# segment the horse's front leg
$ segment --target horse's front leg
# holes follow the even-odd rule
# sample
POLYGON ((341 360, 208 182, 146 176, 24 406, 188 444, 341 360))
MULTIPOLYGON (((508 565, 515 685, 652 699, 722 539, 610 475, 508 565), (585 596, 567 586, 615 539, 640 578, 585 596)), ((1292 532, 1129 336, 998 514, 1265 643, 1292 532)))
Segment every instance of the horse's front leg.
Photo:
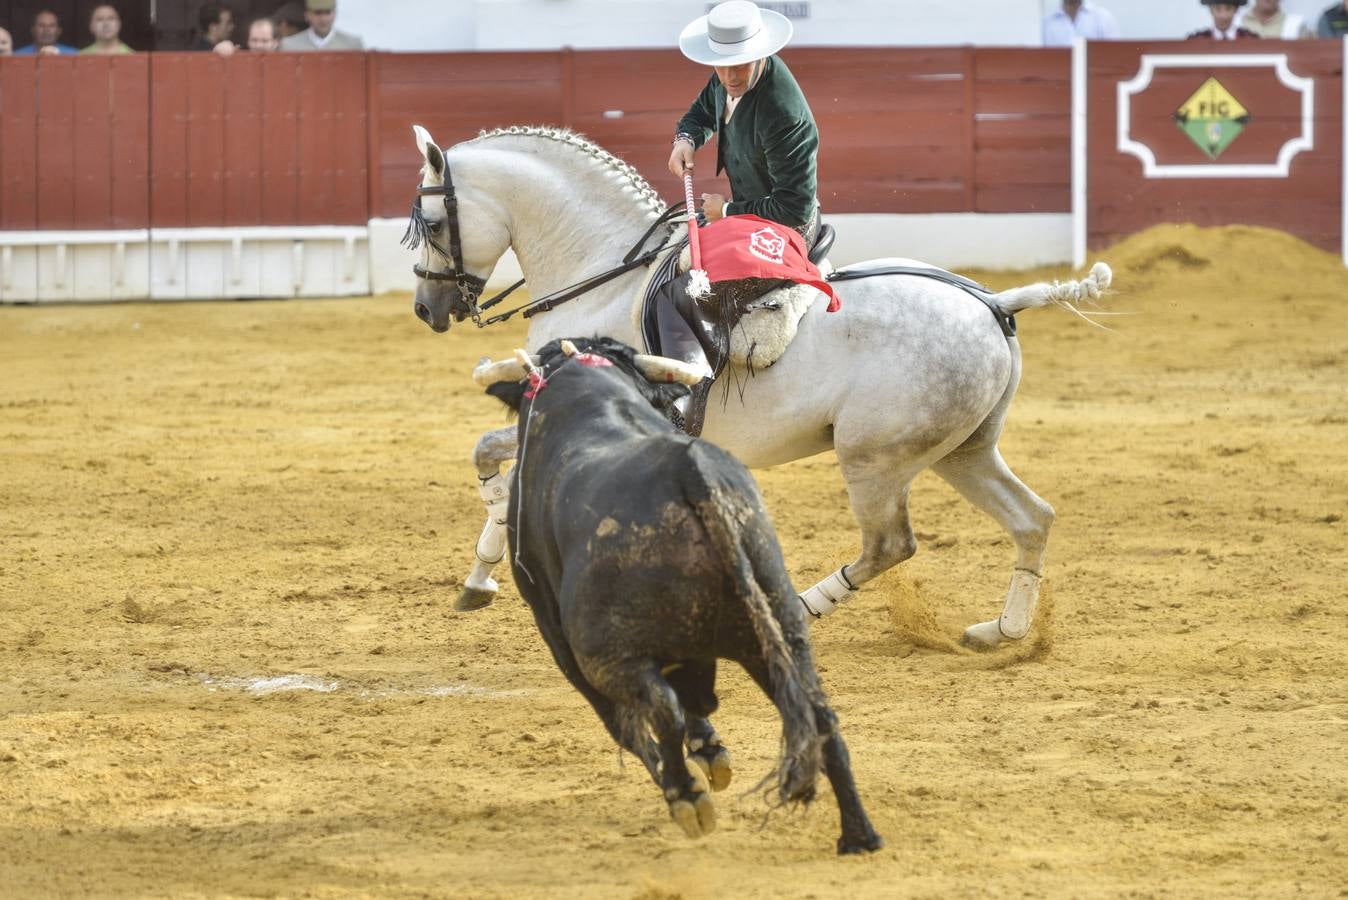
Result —
POLYGON ((475 546, 475 560, 462 592, 455 605, 456 610, 469 611, 481 608, 491 603, 500 587, 491 576, 494 567, 504 559, 507 545, 507 517, 509 502, 509 486, 507 478, 499 471, 504 463, 515 458, 517 450, 517 429, 512 426, 485 433, 476 444, 473 457, 480 483, 479 490, 486 507, 487 520, 475 546))

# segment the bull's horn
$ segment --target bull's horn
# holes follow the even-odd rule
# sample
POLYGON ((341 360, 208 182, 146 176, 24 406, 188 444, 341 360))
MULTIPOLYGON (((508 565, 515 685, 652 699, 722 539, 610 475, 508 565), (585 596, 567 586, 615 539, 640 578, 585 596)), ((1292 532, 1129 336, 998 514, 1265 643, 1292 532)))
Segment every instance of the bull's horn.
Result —
POLYGON ((667 357, 642 354, 635 354, 634 359, 635 366, 648 380, 660 382, 676 382, 687 385, 696 385, 706 378, 711 377, 712 373, 705 365, 700 367, 689 363, 667 357))
POLYGON ((560 347, 566 357, 573 357, 578 353, 578 349, 572 341, 566 339, 560 340, 560 347))
POLYGON ((526 374, 526 370, 523 364, 517 359, 510 359, 493 362, 485 357, 473 371, 473 379, 480 387, 487 387, 503 381, 518 381, 524 378, 526 374))

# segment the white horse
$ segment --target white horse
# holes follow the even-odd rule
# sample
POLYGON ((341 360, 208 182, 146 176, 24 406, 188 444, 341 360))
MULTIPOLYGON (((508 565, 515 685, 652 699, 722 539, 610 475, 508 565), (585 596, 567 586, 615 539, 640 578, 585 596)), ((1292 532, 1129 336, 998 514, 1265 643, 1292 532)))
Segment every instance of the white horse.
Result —
MULTIPOLYGON (((754 468, 769 466, 835 450, 862 535, 859 556, 801 595, 815 616, 831 612, 861 585, 907 559, 917 551, 906 505, 911 481, 929 467, 1002 526, 1015 542, 1017 554, 1000 617, 965 629, 965 644, 985 649, 1027 636, 1032 624, 1054 511, 1011 472, 996 447, 1022 369, 1019 341, 1004 334, 990 308, 954 285, 912 275, 886 275, 834 284, 843 308, 830 315, 823 294, 806 313, 793 342, 777 363, 747 379, 741 402, 709 403, 703 435, 754 468)), ((618 262, 665 208, 655 190, 631 167, 578 134, 546 128, 514 128, 490 132, 442 151, 424 129, 415 126, 417 145, 425 160, 418 195, 423 238, 414 310, 438 333, 472 314, 483 283, 507 248, 513 247, 534 298, 567 287, 618 262)), ((531 351, 554 339, 603 334, 642 348, 632 308, 646 271, 638 268, 531 320, 527 341, 531 351)), ((459 609, 486 605, 498 591, 491 570, 504 556, 507 488, 499 467, 516 455, 514 427, 484 434, 474 454, 489 514, 459 609)), ((991 300, 1005 315, 1054 303, 1067 307, 1109 286, 1109 267, 1099 264, 1085 281, 1032 285, 995 294, 991 300)))

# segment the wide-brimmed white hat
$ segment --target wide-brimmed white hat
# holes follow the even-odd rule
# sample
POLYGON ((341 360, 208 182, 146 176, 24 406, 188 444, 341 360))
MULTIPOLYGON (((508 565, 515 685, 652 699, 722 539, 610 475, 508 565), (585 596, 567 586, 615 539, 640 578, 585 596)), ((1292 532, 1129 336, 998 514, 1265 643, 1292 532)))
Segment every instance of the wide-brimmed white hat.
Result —
POLYGON ((679 39, 680 48, 684 55, 695 62, 711 66, 736 66, 768 57, 782 49, 793 35, 793 26, 785 16, 770 10, 761 10, 752 0, 729 0, 715 6, 708 14, 693 21, 682 32, 679 39))

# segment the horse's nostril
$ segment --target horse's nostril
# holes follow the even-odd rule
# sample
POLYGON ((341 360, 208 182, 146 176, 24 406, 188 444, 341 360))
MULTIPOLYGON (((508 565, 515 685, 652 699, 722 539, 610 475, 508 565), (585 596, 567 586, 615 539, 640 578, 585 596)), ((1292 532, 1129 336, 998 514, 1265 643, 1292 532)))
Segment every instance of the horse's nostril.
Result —
POLYGON ((428 307, 418 302, 415 306, 415 311, 418 317, 424 321, 430 321, 430 313, 428 307))

